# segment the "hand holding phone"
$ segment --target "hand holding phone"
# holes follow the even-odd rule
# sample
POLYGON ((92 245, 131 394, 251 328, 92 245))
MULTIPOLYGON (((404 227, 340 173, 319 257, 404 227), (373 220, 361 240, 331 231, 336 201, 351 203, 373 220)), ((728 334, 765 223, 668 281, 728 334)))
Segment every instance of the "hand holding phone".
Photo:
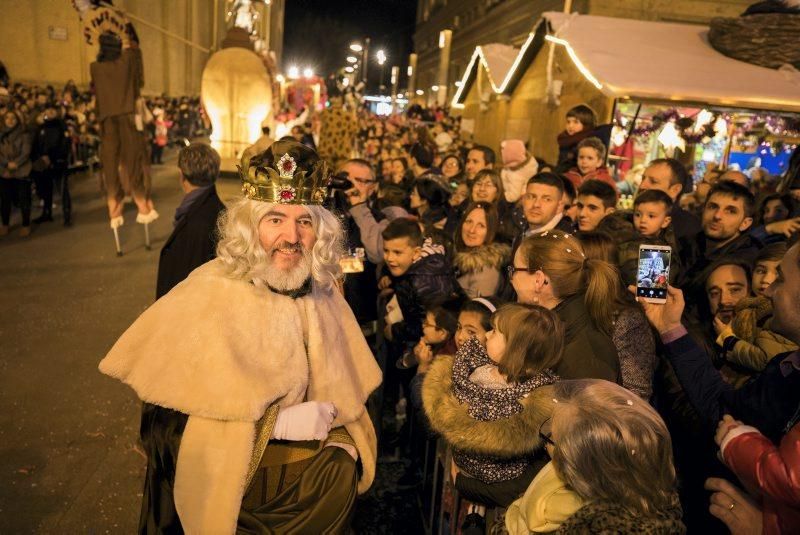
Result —
POLYGON ((636 296, 648 302, 662 304, 666 303, 671 257, 671 246, 655 245, 641 244, 639 250, 639 259, 636 286, 636 296))

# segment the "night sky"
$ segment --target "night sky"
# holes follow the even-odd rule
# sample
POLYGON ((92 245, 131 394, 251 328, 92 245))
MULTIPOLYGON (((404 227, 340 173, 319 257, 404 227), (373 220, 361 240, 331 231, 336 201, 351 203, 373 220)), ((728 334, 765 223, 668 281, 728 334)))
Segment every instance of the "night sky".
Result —
POLYGON ((384 84, 389 85, 391 65, 401 65, 400 87, 404 86, 407 61, 412 49, 412 40, 416 15, 417 0, 287 0, 284 29, 284 45, 282 65, 284 71, 291 65, 297 65, 301 70, 309 65, 317 74, 326 75, 346 65, 346 57, 352 53, 349 49, 349 44, 364 37, 370 37, 370 63, 368 69, 370 88, 376 90, 381 69, 375 58, 375 53, 382 48, 388 57, 385 66, 384 84))

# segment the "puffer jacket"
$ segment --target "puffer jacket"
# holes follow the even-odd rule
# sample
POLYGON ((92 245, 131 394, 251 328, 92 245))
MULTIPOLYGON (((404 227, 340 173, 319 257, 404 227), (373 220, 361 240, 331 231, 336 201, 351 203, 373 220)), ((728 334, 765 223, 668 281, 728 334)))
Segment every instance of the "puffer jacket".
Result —
POLYGON ((726 436, 721 445, 722 456, 725 463, 737 476, 744 486, 753 494, 763 496, 763 533, 770 535, 795 533, 800 523, 800 423, 796 422, 800 414, 800 406, 794 420, 788 424, 792 427, 782 438, 778 447, 756 429, 749 426, 734 427, 726 436))
POLYGON ((5 127, 5 124, 0 132, 0 177, 21 179, 29 177, 32 169, 31 158, 31 139, 21 120, 20 120, 16 126, 10 129, 5 127), (9 162, 16 162, 17 168, 13 170, 8 169, 9 162))
POLYGON ((424 256, 412 264, 406 273, 398 277, 392 277, 392 283, 398 303, 403 315, 403 321, 392 325, 392 335, 395 343, 400 344, 410 351, 419 340, 422 335, 422 325, 428 308, 462 295, 461 289, 453 274, 452 268, 443 254, 436 253, 424 256))
POLYGON ((495 242, 487 245, 466 249, 456 253, 453 262, 458 282, 466 295, 471 298, 496 295, 503 282, 503 268, 510 262, 511 249, 507 244, 495 242))

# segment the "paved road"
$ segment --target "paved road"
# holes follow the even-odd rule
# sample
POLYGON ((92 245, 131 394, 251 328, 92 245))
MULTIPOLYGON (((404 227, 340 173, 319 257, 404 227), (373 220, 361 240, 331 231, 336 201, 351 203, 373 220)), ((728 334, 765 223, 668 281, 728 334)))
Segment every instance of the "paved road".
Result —
MULTIPOLYGON (((159 249, 171 231, 171 217, 182 196, 173 159, 165 165, 154 168, 153 193, 161 218, 152 225, 153 251, 145 251, 143 229, 135 223, 135 208, 129 204, 125 212, 126 223, 122 230, 124 256, 117 259, 96 177, 88 176, 73 178, 74 227, 64 229, 58 221, 39 226, 27 240, 17 237, 19 220, 12 221, 12 233, 0 239, 0 533, 134 533, 137 525, 145 458, 137 447, 139 404, 131 389, 97 372, 97 364, 116 339, 153 300, 159 249)), ((218 184, 223 201, 235 195, 239 185, 232 180, 218 184)))

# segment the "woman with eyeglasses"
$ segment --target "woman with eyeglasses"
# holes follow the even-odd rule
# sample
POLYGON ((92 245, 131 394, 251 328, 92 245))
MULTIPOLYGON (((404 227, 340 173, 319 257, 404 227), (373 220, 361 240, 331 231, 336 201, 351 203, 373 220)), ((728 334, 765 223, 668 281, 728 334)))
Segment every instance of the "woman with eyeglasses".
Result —
POLYGON ((455 252, 453 263, 458 281, 467 296, 471 298, 496 295, 502 283, 502 268, 509 263, 511 249, 509 245, 495 241, 498 225, 498 216, 494 206, 485 202, 476 202, 468 206, 455 234, 455 252))
POLYGON ((564 357, 555 372, 564 379, 594 378, 622 382, 618 354, 611 337, 617 307, 623 295, 621 281, 616 267, 603 260, 588 258, 577 238, 561 231, 552 230, 523 239, 508 269, 508 277, 517 295, 517 302, 538 304, 555 311, 566 325, 566 343, 564 357))
POLYGON ((534 532, 639 534, 643 533, 682 534, 687 531, 681 519, 682 511, 676 490, 676 474, 673 462, 671 438, 664 421, 649 404, 621 386, 606 381, 589 379, 556 383, 552 417, 540 427, 540 439, 547 443, 552 461, 539 472, 522 497, 511 504, 506 512, 505 523, 510 534, 515 535, 534 532))
POLYGON ((505 243, 512 244, 515 238, 527 228, 527 223, 524 217, 524 212, 513 204, 508 202, 505 198, 502 181, 498 172, 491 169, 483 169, 476 174, 471 187, 469 198, 470 202, 485 202, 491 204, 496 209, 498 216, 497 240, 505 243))
POLYGON ((464 167, 460 158, 455 154, 448 154, 442 157, 440 165, 441 171, 448 183, 452 184, 461 184, 464 180, 464 174, 463 176, 464 167))

